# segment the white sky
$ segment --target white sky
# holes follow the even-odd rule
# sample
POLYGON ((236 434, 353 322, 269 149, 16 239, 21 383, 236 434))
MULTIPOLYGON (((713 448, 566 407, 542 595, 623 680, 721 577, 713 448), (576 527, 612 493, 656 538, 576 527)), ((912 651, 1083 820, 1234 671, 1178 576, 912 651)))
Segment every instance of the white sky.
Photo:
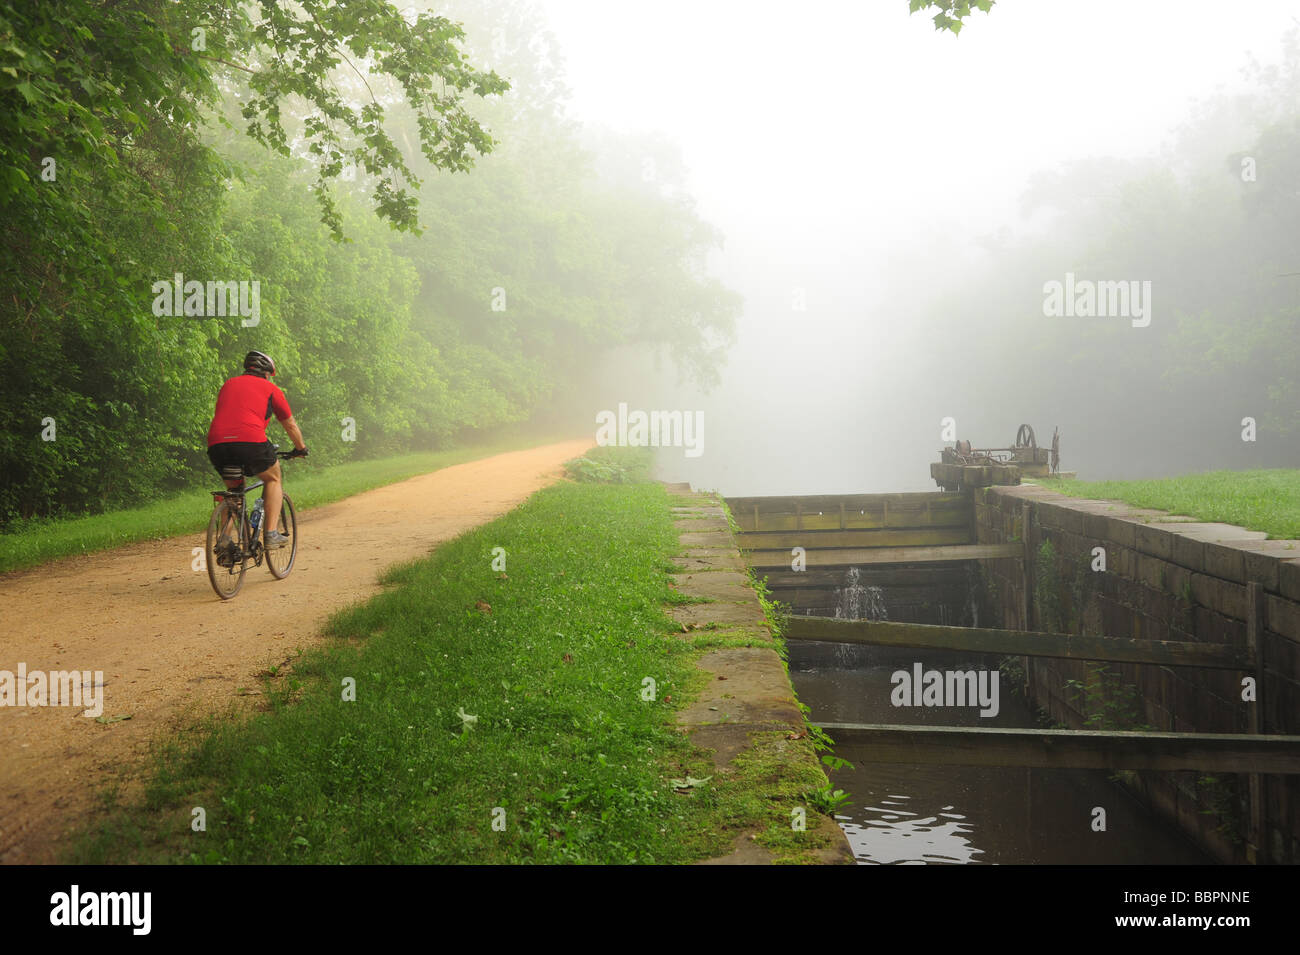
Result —
MULTIPOLYGON (((990 14, 974 13, 960 36, 936 32, 928 15, 908 15, 907 0, 804 0, 798 4, 753 0, 540 0, 565 59, 571 115, 630 132, 662 132, 679 144, 701 214, 725 233, 727 245, 714 264, 719 276, 747 298, 722 386, 707 396, 665 380, 634 394, 627 375, 612 374, 605 406, 707 408, 710 451, 664 476, 734 493, 802 493, 930 486, 925 466, 933 435, 886 466, 873 449, 911 440, 932 421, 905 417, 896 394, 881 384, 895 364, 889 344, 908 331, 879 294, 886 282, 925 283, 895 269, 899 258, 933 241, 930 271, 938 276, 983 234, 1017 224, 1020 195, 1034 173, 1071 159, 1153 155, 1207 95, 1242 85, 1248 58, 1277 62, 1283 33, 1300 22, 1300 0, 999 0, 990 14), (805 465, 761 450, 784 445, 818 457, 805 465), (792 316, 789 299, 793 288, 806 288, 808 312, 792 316), (810 422, 825 421, 828 403, 838 410, 822 433, 810 433, 810 422)), ((1248 144, 1224 144, 1224 155, 1248 144)))
POLYGON ((806 0, 798 4, 753 0, 540 0, 566 57, 573 115, 631 131, 664 130, 681 145, 702 210, 720 224, 816 233, 821 225, 859 215, 888 222, 942 206, 973 226, 1001 217, 1031 172, 1065 158, 1146 153, 1154 149, 1195 98, 1238 80, 1248 52, 1273 61, 1282 31, 1300 22, 1300 2, 1154 1, 1144 0, 1000 0, 989 14, 975 13, 959 37, 936 32, 927 15, 908 15, 906 0, 806 0))

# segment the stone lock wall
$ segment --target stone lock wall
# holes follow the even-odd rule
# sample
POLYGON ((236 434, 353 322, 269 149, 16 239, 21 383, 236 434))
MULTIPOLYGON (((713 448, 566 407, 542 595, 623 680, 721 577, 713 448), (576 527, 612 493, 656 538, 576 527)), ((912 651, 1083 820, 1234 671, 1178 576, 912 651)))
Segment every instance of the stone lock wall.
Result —
MULTIPOLYGON (((1022 658, 1027 694, 1054 720, 1072 728, 1141 729, 1165 732, 1250 733, 1254 714, 1265 733, 1300 734, 1300 542, 1264 540, 1265 535, 1228 525, 1204 523, 1116 503, 1072 499, 1034 485, 975 489, 973 493, 978 543, 1024 542, 1028 559, 981 560, 984 607, 996 627, 1247 646, 1248 581, 1262 585, 1260 643, 1266 664, 1259 703, 1242 701, 1242 679, 1254 673, 1196 668, 1075 661, 1044 657, 1022 658), (1105 549, 1105 571, 1093 570, 1098 546, 1105 549)), ((1250 825, 1249 776, 1190 772, 1144 772, 1124 775, 1124 782, 1221 862, 1252 862, 1244 841, 1250 825)), ((1300 863, 1300 776, 1259 776, 1262 789, 1264 860, 1277 863, 1300 863)))

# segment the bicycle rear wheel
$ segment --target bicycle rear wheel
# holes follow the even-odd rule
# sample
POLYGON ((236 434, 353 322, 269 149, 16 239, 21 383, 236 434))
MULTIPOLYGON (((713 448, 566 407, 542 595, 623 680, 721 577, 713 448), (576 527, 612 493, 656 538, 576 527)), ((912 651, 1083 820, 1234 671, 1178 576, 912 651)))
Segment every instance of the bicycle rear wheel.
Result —
POLYGON ((234 597, 242 585, 246 564, 240 529, 242 515, 238 509, 223 501, 214 507, 207 534, 206 564, 210 581, 214 590, 223 600, 234 597), (224 567, 218 560, 226 560, 224 567))
POLYGON ((289 538, 289 542, 284 547, 267 549, 264 553, 268 568, 274 577, 281 580, 289 575, 296 557, 297 542, 296 517, 289 494, 284 494, 278 526, 271 528, 276 529, 289 538))

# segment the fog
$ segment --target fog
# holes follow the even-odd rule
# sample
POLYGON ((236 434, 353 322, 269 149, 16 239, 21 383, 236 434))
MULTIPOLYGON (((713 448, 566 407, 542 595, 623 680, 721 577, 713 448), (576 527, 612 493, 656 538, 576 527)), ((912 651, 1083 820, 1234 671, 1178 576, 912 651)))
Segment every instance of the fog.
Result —
POLYGON ((552 30, 569 89, 568 116, 586 125, 663 138, 679 149, 688 194, 725 239, 708 268, 746 300, 717 385, 707 391, 631 347, 601 360, 603 377, 587 400, 592 413, 618 407, 699 410, 705 424, 698 458, 672 448, 660 453, 660 476, 735 495, 934 489, 926 465, 937 458, 943 417, 978 447, 1008 446, 1023 421, 1046 443, 1060 426, 1063 467, 1087 479, 1156 476, 1217 468, 1297 465, 1294 375, 1258 362, 1295 356, 1300 260, 1296 239, 1297 5, 1293 3, 1049 3, 1007 0, 969 18, 960 36, 936 31, 927 14, 908 15, 906 2, 780 4, 667 0, 653 5, 547 0, 536 6, 552 30), (1071 274, 1082 280, 1152 282, 1149 325, 1119 317, 1048 317, 1043 286, 1071 274), (1274 145, 1247 179, 1238 158, 1258 153, 1274 145), (1258 440, 1242 441, 1244 417, 1257 418, 1258 440))

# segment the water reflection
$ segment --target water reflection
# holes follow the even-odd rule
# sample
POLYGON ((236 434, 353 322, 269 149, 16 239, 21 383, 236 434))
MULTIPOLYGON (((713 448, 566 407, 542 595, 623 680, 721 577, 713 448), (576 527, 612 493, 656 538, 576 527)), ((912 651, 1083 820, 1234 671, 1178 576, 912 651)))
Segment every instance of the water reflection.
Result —
MULTIPOLYGON (((840 744, 835 753, 855 765, 832 774, 833 785, 849 792, 852 803, 837 817, 860 864, 1204 864, 1211 861, 1173 829, 1155 817, 1100 772, 922 764, 872 764, 867 750, 840 744), (1092 831, 1093 808, 1106 808, 1107 831, 1092 831)), ((789 645, 790 675, 800 699, 811 707, 813 721, 1027 727, 1037 725, 1027 707, 1005 687, 999 714, 986 719, 970 708, 894 708, 890 702, 890 674, 917 661, 938 669, 976 669, 996 666, 994 659, 854 646, 844 655, 843 645, 793 640, 789 645)))
POLYGON ((895 794, 880 800, 880 806, 865 806, 860 810, 864 823, 853 822, 851 816, 837 817, 859 862, 878 864, 964 864, 981 861, 976 857, 984 854, 984 850, 976 847, 966 836, 973 831, 970 826, 961 824, 966 815, 950 811, 955 807, 947 806, 939 814, 921 817, 902 807, 911 797, 895 794))

